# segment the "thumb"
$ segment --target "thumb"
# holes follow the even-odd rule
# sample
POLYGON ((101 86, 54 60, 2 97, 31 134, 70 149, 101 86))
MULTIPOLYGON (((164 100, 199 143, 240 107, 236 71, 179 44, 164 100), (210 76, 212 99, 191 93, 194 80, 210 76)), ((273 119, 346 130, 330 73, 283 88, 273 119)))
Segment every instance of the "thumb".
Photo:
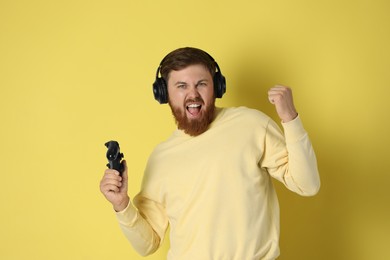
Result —
POLYGON ((126 160, 123 160, 122 162, 124 169, 123 173, 122 174, 123 182, 124 180, 127 184, 128 178, 128 169, 126 160))

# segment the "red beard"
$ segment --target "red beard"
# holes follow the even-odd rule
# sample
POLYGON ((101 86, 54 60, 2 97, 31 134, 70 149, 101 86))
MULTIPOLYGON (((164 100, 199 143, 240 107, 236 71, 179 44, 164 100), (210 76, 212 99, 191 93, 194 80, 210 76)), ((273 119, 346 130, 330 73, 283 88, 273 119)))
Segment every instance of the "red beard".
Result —
MULTIPOLYGON (((203 111, 201 117, 198 119, 188 119, 185 109, 184 111, 177 107, 173 107, 171 103, 169 103, 171 110, 176 122, 178 129, 183 130, 187 134, 193 136, 197 136, 205 132, 214 118, 215 104, 215 98, 213 103, 203 111)), ((189 100, 186 102, 202 102, 202 108, 204 105, 203 99, 199 98, 194 99, 196 100, 189 100)), ((186 110, 186 105, 185 108, 186 110)))

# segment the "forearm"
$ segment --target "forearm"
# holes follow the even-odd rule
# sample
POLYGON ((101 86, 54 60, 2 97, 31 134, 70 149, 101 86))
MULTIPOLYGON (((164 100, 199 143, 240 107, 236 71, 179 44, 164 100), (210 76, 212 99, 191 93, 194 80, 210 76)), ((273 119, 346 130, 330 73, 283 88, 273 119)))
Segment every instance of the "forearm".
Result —
POLYGON ((144 256, 148 255, 154 252, 158 249, 160 242, 160 237, 156 233, 148 222, 141 216, 136 208, 135 208, 130 201, 129 204, 123 211, 116 213, 119 224, 122 231, 135 250, 141 255, 144 256))
POLYGON ((299 117, 293 121, 282 125, 285 131, 286 143, 288 154, 288 166, 287 171, 284 177, 284 181, 288 187, 301 195, 308 196, 316 195, 320 187, 320 181, 315 153, 308 135, 304 129, 299 117))

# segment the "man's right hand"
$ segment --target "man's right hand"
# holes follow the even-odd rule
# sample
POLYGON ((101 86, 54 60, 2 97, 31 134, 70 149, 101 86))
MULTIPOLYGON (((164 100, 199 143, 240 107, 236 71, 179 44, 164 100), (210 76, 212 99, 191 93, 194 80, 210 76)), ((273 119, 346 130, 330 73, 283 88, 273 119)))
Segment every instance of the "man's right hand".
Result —
POLYGON ((128 204, 130 199, 128 195, 128 170, 127 165, 125 159, 123 162, 124 166, 124 170, 121 177, 118 171, 111 169, 106 170, 102 179, 100 183, 100 190, 106 198, 113 206, 114 210, 118 212, 126 208, 128 204))

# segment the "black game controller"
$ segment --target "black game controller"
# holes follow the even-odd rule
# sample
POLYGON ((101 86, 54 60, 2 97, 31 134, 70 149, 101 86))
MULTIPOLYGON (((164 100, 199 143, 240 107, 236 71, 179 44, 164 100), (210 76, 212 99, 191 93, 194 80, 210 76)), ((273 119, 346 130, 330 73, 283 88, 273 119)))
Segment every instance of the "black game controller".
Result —
POLYGON ((117 170, 120 174, 122 174, 124 170, 124 166, 122 162, 121 161, 124 156, 123 153, 120 153, 120 149, 119 144, 117 141, 110 141, 104 144, 108 148, 106 156, 109 162, 107 165, 108 168, 117 170))

